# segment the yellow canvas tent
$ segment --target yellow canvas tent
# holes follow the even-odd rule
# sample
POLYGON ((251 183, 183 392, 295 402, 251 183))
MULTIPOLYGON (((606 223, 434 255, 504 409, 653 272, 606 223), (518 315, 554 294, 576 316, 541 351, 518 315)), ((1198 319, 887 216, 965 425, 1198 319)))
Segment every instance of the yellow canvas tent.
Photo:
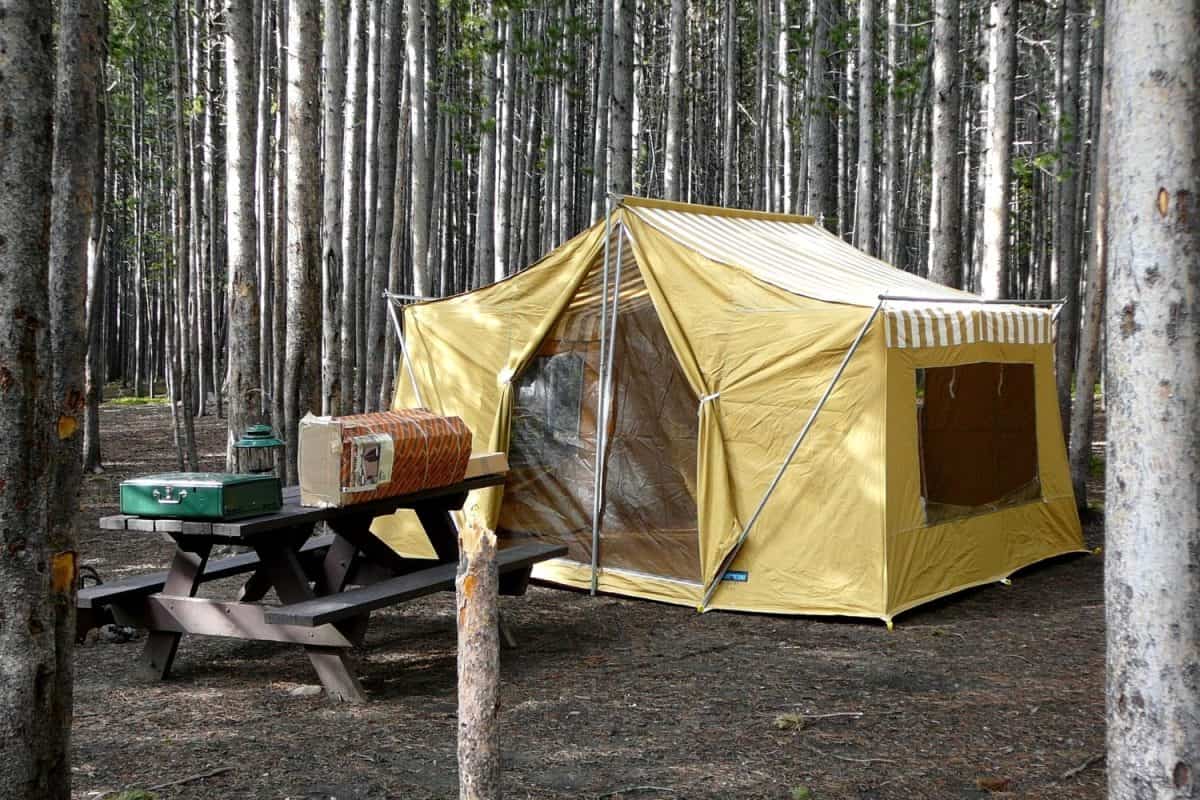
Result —
MULTIPOLYGON (((566 542, 567 557, 538 566, 535 577, 565 585, 720 610, 891 617, 951 592, 1000 579, 1038 560, 1082 549, 1055 393, 1051 311, 1017 304, 993 305, 893 268, 848 245, 807 218, 626 198, 607 217, 518 275, 467 294, 403 307, 406 358, 397 377, 396 407, 422 406, 463 417, 474 432, 476 451, 507 450, 512 470, 505 485, 471 501, 506 542, 537 536, 566 542)), ((399 524, 381 521, 384 535, 398 535, 399 524)))

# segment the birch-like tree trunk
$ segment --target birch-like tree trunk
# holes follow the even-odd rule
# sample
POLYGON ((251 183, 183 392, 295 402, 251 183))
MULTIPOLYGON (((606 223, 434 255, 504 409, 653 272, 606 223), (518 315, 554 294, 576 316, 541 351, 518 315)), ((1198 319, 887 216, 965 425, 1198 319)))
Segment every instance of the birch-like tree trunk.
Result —
POLYGON ((173 21, 174 47, 175 185, 175 266, 178 340, 176 353, 179 363, 177 392, 170 401, 179 403, 177 420, 181 457, 188 471, 199 469, 194 428, 194 379, 192 353, 192 319, 190 313, 192 238, 191 209, 191 153, 188 142, 188 126, 185 113, 187 74, 187 40, 183 5, 187 0, 175 0, 173 21))
POLYGON ((51 541, 48 513, 52 461, 44 455, 57 452, 57 398, 51 394, 55 374, 51 353, 51 313, 47 289, 49 279, 54 51, 51 4, 38 0, 7 2, 0 17, 0 118, 3 122, 4 147, 0 151, 0 372, 0 558, 0 741, 4 742, 4 757, 0 759, 0 796, 6 800, 41 798, 65 800, 70 797, 69 735, 70 717, 70 652, 60 655, 58 618, 62 604, 74 605, 75 553, 58 554, 51 541))
MULTIPOLYGON (((594 222, 604 214, 607 207, 610 126, 612 103, 613 33, 613 2, 609 0, 599 0, 601 18, 598 67, 595 102, 596 111, 595 128, 593 136, 591 212, 590 219, 594 222)), ((540 114, 535 111, 530 117, 540 119, 540 114)))
POLYGON ((724 67, 722 101, 722 179, 721 202, 729 207, 735 205, 737 191, 735 170, 737 159, 737 133, 736 120, 737 96, 737 29, 736 0, 725 0, 722 7, 724 23, 723 54, 724 67))
POLYGON ((1086 510, 1088 505, 1087 483, 1091 468, 1094 410, 1094 388, 1099 377, 1101 360, 1101 334, 1104 324, 1104 312, 1107 281, 1107 206, 1108 202, 1107 127, 1106 115, 1111 111, 1102 103, 1100 87, 1103 83, 1103 34, 1105 0, 1097 0, 1093 13, 1094 19, 1091 74, 1093 159, 1089 213, 1091 228, 1088 250, 1086 291, 1083 301, 1079 350, 1075 376, 1075 385, 1070 434, 1070 470, 1076 503, 1081 512, 1086 510))
POLYGON ((609 187, 614 194, 623 195, 633 193, 633 81, 634 17, 632 5, 633 0, 605 0, 613 4, 613 83, 610 138, 611 144, 609 187))
POLYGON ((386 317, 385 301, 382 295, 387 285, 395 196, 392 190, 395 181, 399 83, 401 52, 400 39, 402 0, 386 0, 381 11, 380 74, 380 105, 377 140, 377 168, 375 178, 378 186, 375 209, 368 207, 367 212, 375 217, 373 233, 374 239, 368 296, 362 299, 361 307, 369 312, 364 406, 368 410, 378 410, 382 375, 386 317))
POLYGON ((476 193, 475 260, 475 287, 481 286, 493 279, 495 267, 496 155, 497 132, 496 101, 496 82, 497 60, 493 43, 496 37, 496 24, 491 3, 484 3, 482 11, 482 25, 484 33, 484 52, 481 68, 482 90, 482 104, 480 123, 478 180, 476 193))
POLYGON ((875 174, 874 145, 874 109, 875 56, 874 52, 876 0, 859 0, 858 105, 858 149, 854 230, 853 243, 857 247, 873 254, 877 252, 874 243, 875 174))
POLYGON ((669 54, 667 120, 664 171, 664 192, 667 200, 680 200, 680 166, 683 108, 683 64, 685 56, 685 36, 688 0, 671 0, 670 21, 670 45, 669 54))
POLYGON ((899 237, 900 177, 900 106, 898 94, 898 65, 900 46, 899 0, 887 0, 887 59, 885 67, 886 83, 885 113, 882 133, 883 165, 881 198, 882 206, 879 223, 879 254, 884 261, 893 264, 897 261, 899 237))
POLYGON ((429 294, 431 284, 428 264, 430 213, 430 165, 427 142, 425 105, 424 0, 406 0, 406 65, 410 95, 411 159, 412 188, 411 193, 412 216, 411 227, 413 275, 413 294, 423 297, 429 294))
POLYGON ((807 146, 808 152, 806 213, 821 219, 828 225, 836 214, 836 182, 837 178, 836 159, 830 159, 830 152, 833 141, 832 108, 834 104, 831 94, 828 63, 830 0, 812 0, 809 20, 811 35, 808 65, 808 92, 810 107, 807 122, 808 127, 807 146))
POLYGON ((287 320, 284 405, 288 476, 296 476, 298 424, 302 415, 319 407, 320 324, 319 309, 320 268, 319 239, 320 158, 318 133, 320 33, 318 0, 289 0, 287 18, 288 95, 287 100, 288 151, 287 156, 287 320))
POLYGON ((498 281, 507 275, 511 267, 511 242, 512 220, 516 204, 512 189, 514 184, 514 151, 518 144, 516 133, 515 103, 517 79, 515 72, 515 57, 516 53, 514 13, 509 12, 502 23, 503 73, 503 83, 499 132, 499 162, 497 178, 497 198, 499 202, 496 215, 494 264, 491 280, 498 281))
POLYGON ((262 371, 259 361, 260 333, 257 251, 258 237, 254 191, 257 162, 256 141, 258 76, 253 3, 233 2, 226 7, 225 44, 226 176, 229 307, 226 394, 228 401, 228 432, 226 446, 226 470, 239 471, 234 445, 249 424, 261 420, 264 401, 262 371))
POLYGON ((1013 135, 1013 102, 1016 56, 1017 0, 991 0, 989 23, 988 101, 986 131, 987 149, 983 168, 985 172, 983 200, 981 273, 980 288, 984 298, 995 299, 1006 297, 1008 293, 1008 263, 1010 220, 1011 177, 1010 173, 1013 135))
POLYGON ((498 572, 496 556, 496 535, 472 522, 460 534, 460 555, 456 580, 458 644, 458 753, 460 800, 499 800, 501 775, 498 720, 500 652, 498 622, 498 572))
MULTIPOLYGON (((105 324, 109 306, 107 288, 110 278, 106 252, 110 244, 106 234, 107 226, 110 148, 108 144, 107 103, 103 90, 97 92, 97 132, 95 144, 97 150, 93 184, 93 205, 87 249, 87 291, 86 320, 87 353, 85 367, 85 414, 83 448, 83 469, 96 475, 103 472, 99 420, 99 413, 106 376, 106 347, 105 324)), ((100 41, 107 39, 107 12, 103 5, 97 12, 100 41)), ((100 86, 104 87, 105 65, 101 56, 99 67, 100 86)))
POLYGON ((322 62, 324 79, 322 84, 324 153, 321 279, 322 341, 321 376, 321 414, 329 415, 342 413, 341 327, 343 266, 342 231, 342 205, 345 199, 342 178, 343 139, 345 127, 343 116, 346 84, 346 37, 343 0, 324 0, 324 32, 322 62))
POLYGON ((777 0, 776 63, 776 143, 777 161, 776 170, 778 186, 778 211, 785 213, 794 213, 795 209, 793 165, 792 106, 791 81, 789 0, 777 0))
POLYGON ((1059 314, 1056 355, 1058 395, 1064 431, 1070 431, 1071 391, 1080 317, 1079 303, 1080 285, 1077 188, 1080 165, 1080 146, 1084 133, 1081 121, 1079 96, 1081 35, 1083 13, 1081 0, 1064 0, 1064 14, 1061 97, 1057 128, 1057 143, 1059 154, 1059 184, 1054 255, 1057 279, 1056 292, 1066 302, 1059 314))
POLYGON ((928 277, 947 286, 960 287, 962 282, 961 241, 960 237, 961 165, 958 154, 959 120, 959 0, 935 0, 933 35, 933 84, 931 178, 929 232, 928 277))
POLYGON ((1200 678, 1196 675, 1200 641, 1200 303, 1200 230, 1197 226, 1197 188, 1200 182, 1200 10, 1194 0, 1164 0, 1151 5, 1133 0, 1110 0, 1107 11, 1106 82, 1111 108, 1108 131, 1108 219, 1107 386, 1109 390, 1106 507, 1106 568, 1108 775, 1109 796, 1115 800, 1195 797, 1200 788, 1200 678))
POLYGON ((362 409, 362 399, 357 390, 357 370, 364 368, 357 358, 358 286, 361 280, 363 191, 363 162, 365 142, 366 78, 366 0, 351 0, 349 14, 349 35, 344 118, 346 129, 343 140, 341 225, 342 247, 340 358, 340 381, 342 393, 342 413, 353 413, 362 409))

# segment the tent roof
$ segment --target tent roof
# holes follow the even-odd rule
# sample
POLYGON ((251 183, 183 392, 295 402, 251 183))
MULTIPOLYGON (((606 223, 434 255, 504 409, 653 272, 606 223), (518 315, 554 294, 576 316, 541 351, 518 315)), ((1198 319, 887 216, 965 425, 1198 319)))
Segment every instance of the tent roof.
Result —
POLYGON ((938 299, 972 298, 976 296, 938 284, 893 267, 848 244, 807 217, 729 209, 628 197, 620 201, 624 208, 671 239, 713 261, 743 270, 763 281, 797 295, 828 302, 874 307, 882 294, 938 299))

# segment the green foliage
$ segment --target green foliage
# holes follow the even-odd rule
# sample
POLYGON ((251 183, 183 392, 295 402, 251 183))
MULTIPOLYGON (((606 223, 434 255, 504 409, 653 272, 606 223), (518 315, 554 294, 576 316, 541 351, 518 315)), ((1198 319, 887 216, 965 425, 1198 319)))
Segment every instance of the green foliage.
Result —
POLYGON ((158 795, 144 790, 136 789, 124 791, 116 795, 114 800, 158 800, 158 795))
POLYGON ((810 788, 804 785, 799 785, 791 789, 791 800, 813 800, 814 796, 810 788))

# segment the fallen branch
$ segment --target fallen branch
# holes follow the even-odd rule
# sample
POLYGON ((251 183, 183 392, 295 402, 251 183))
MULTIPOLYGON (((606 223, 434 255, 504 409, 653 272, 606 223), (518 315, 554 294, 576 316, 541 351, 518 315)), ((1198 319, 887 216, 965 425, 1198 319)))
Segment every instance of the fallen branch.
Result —
POLYGON ((678 794, 673 788, 646 785, 623 788, 596 795, 596 800, 604 800, 604 798, 635 792, 645 792, 649 791, 666 792, 672 794, 678 794))
POLYGON ((878 758, 857 758, 826 752, 806 742, 800 742, 803 746, 821 756, 835 759, 846 762, 863 764, 878 763, 883 763, 893 764, 898 763, 892 759, 878 758))
POLYGON ((147 791, 156 791, 171 787, 185 784, 200 780, 217 776, 231 771, 235 768, 232 766, 222 766, 209 771, 166 782, 156 785, 148 787, 147 791))
POLYGON ((1100 753, 1089 758, 1080 764, 1067 770, 1060 776, 1059 780, 1064 781, 1074 777, 1085 771, 1094 765, 1106 759, 1106 753, 1100 753))

